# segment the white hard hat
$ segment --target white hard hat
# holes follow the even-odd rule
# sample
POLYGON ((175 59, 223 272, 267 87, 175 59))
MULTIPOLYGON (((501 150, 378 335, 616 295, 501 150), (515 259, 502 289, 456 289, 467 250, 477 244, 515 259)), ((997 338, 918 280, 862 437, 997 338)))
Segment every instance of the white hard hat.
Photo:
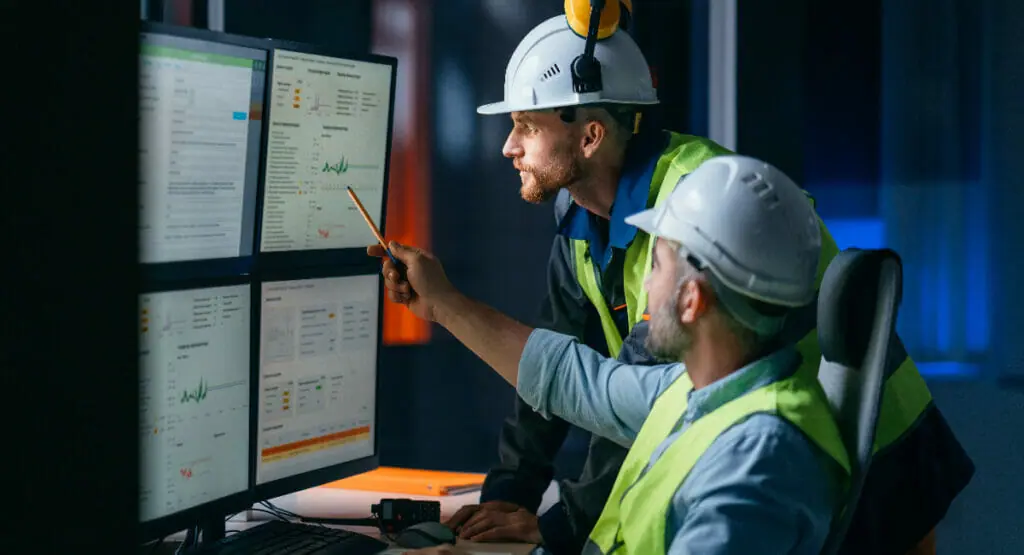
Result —
POLYGON ((595 56, 601 66, 603 91, 579 94, 573 89, 572 62, 583 53, 585 40, 570 28, 564 14, 550 18, 534 28, 517 46, 506 68, 503 101, 479 106, 477 112, 481 114, 497 114, 600 103, 635 104, 645 105, 658 103, 648 64, 633 39, 624 32, 617 32, 595 44, 595 56))
MULTIPOLYGON (((680 180, 667 200, 658 206, 626 218, 626 222, 650 234, 675 241, 710 270, 714 285, 720 284, 746 298, 784 307, 803 306, 814 300, 821 241, 818 219, 808 197, 793 181, 775 167, 756 159, 735 155, 722 155, 707 160, 691 173, 680 180)), ((766 334, 780 330, 781 322, 756 315, 727 301, 727 306, 747 327, 766 334)))

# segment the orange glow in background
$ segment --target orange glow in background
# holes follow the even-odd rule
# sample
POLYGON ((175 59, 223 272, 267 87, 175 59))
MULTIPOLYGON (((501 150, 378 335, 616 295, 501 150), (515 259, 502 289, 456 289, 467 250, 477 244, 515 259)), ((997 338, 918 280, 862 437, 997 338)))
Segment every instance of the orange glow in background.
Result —
MULTIPOLYGON (((430 133, 427 109, 430 105, 429 56, 430 49, 429 16, 432 0, 376 0, 373 5, 372 52, 398 58, 397 80, 387 209, 383 232, 385 239, 429 249, 431 236, 430 162, 430 133)), ((382 342, 386 345, 424 344, 430 340, 431 324, 418 319, 404 307, 384 301, 382 342)))

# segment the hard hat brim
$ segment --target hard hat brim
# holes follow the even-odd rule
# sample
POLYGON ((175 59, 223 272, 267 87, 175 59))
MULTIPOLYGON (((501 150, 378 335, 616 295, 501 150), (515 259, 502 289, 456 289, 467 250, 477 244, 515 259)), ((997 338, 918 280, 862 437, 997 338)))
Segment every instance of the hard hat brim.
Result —
POLYGON ((505 101, 496 102, 482 105, 477 108, 477 113, 483 115, 494 115, 511 113, 515 109, 511 109, 509 104, 505 101))
POLYGON ((602 98, 599 93, 589 93, 584 95, 575 95, 574 97, 558 101, 532 105, 518 105, 504 101, 496 102, 482 105, 477 108, 477 113, 481 115, 491 115, 506 114, 519 111, 527 112, 532 111, 549 110, 574 106, 584 106, 597 103, 632 105, 659 105, 659 99, 640 100, 636 101, 632 100, 628 101, 609 98, 602 98))
POLYGON ((661 212, 659 208, 652 208, 626 217, 624 221, 626 224, 631 225, 647 233, 652 236, 658 236, 657 221, 661 212))

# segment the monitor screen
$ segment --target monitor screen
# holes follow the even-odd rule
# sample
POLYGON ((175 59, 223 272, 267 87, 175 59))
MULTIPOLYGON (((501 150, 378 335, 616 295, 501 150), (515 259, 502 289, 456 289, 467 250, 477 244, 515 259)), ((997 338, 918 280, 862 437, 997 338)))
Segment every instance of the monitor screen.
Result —
POLYGON ((375 448, 373 431, 376 399, 378 317, 379 313, 379 275, 366 275, 262 283, 256 482, 260 484, 372 456, 375 448))
POLYGON ((261 252, 290 251, 363 247, 374 242, 374 237, 348 196, 345 188, 352 187, 376 224, 380 225, 382 216, 393 71, 392 65, 343 59, 276 49, 272 64, 262 225, 261 252))
POLYGON ((249 475, 251 294, 249 285, 228 286, 141 294, 140 299, 140 521, 146 522, 248 490, 249 475))
POLYGON ((159 33, 142 33, 140 49, 140 257, 142 264, 251 256, 253 252, 262 115, 266 77, 267 51, 159 33))

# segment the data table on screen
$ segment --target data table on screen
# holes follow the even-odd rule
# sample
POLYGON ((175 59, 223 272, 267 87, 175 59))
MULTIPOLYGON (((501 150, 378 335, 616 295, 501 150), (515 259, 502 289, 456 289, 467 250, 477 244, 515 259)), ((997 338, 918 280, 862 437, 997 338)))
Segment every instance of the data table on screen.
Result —
POLYGON ((266 52, 258 50, 182 38, 156 36, 143 40, 140 53, 139 77, 140 143, 140 257, 143 264, 247 256, 252 254, 261 124, 266 75, 266 52))
POLYGON ((264 483, 372 455, 374 451, 373 433, 375 406, 379 292, 377 275, 266 282, 262 284, 257 459, 257 483, 264 483))
POLYGON ((250 374, 251 296, 249 284, 142 294, 139 305, 140 361, 140 516, 144 522, 247 490, 248 485, 248 451, 250 423, 250 374))
POLYGON ((374 238, 348 197, 346 189, 351 187, 374 219, 379 222, 383 212, 392 70, 390 65, 275 49, 270 79, 267 147, 261 241, 261 252, 293 251, 360 247, 372 243, 374 238))

